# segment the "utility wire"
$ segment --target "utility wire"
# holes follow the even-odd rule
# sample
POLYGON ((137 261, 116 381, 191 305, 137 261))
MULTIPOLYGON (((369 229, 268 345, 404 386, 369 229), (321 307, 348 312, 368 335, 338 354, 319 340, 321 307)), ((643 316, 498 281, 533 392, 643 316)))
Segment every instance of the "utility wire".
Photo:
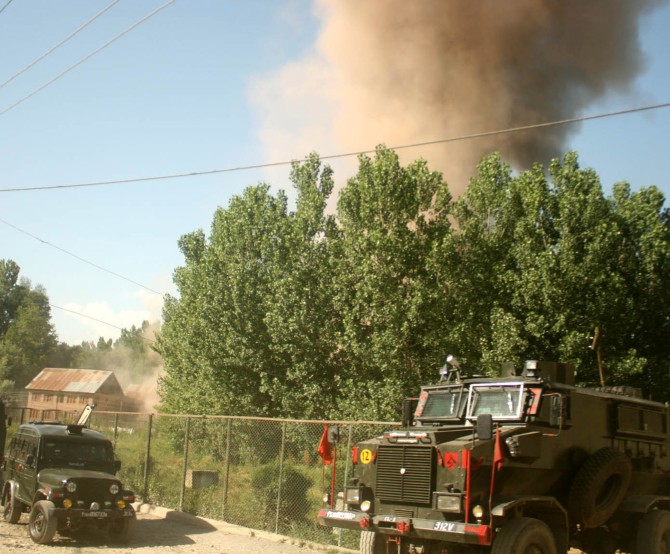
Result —
POLYGON ((13 0, 8 0, 0 9, 0 13, 1 13, 11 4, 13 0))
MULTIPOLYGON (((670 107, 670 102, 633 108, 598 114, 508 128, 499 130, 487 131, 434 140, 389 147, 394 150, 399 150, 473 139, 563 125, 659 109, 670 107)), ((0 193, 62 189, 125 184, 194 177, 251 170, 290 165, 292 160, 208 170, 125 179, 87 182, 73 184, 8 188, 0 189, 0 193)), ((375 153, 374 149, 322 156, 319 156, 322 161, 375 153)))
POLYGON ((70 66, 52 79, 31 92, 0 112, 0 116, 4 115, 22 103, 46 88, 65 75, 98 53, 129 32, 158 13, 162 10, 175 2, 177 0, 169 0, 121 32, 101 46, 70 66))
POLYGON ((1 89, 16 78, 35 65, 68 41, 106 12, 121 0, 115 0, 108 5, 58 43, 52 47, 32 62, 0 84, 0 89, 1 89))
POLYGON ((44 244, 60 251, 78 260, 107 273, 131 283, 157 295, 163 296, 164 294, 140 283, 115 272, 105 268, 51 243, 24 230, 0 218, 0 222, 44 244))
MULTIPOLYGON (((110 323, 76 311, 65 308, 49 303, 50 307, 54 308, 70 313, 83 317, 122 331, 125 329, 118 326, 110 323)), ((156 341, 140 335, 141 339, 147 342, 156 344, 156 341)))

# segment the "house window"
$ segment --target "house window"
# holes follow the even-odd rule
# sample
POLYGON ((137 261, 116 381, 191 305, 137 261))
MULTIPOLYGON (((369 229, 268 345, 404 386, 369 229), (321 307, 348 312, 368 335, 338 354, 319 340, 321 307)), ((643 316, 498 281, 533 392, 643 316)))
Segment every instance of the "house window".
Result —
POLYGON ((42 396, 40 393, 32 393, 32 397, 33 401, 38 402, 41 400, 42 396))
POLYGON ((45 394, 44 397, 44 402, 51 402, 53 398, 53 395, 47 394, 45 394))
POLYGON ((69 396, 69 395, 65 398, 67 398, 67 403, 69 404, 73 404, 76 402, 77 398, 74 396, 69 396))

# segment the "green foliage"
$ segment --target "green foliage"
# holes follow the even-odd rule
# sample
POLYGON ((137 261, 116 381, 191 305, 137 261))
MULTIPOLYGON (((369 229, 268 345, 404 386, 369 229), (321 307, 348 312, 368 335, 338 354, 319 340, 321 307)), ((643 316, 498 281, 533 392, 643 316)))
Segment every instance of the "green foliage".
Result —
POLYGON ((311 505, 308 499, 308 491, 314 482, 295 467, 287 463, 281 465, 277 460, 268 464, 260 466, 254 470, 251 479, 251 486, 255 501, 260 504, 260 512, 264 526, 270 530, 273 526, 276 518, 278 501, 280 503, 279 512, 283 515, 284 523, 291 521, 301 522, 305 520, 310 512, 311 505), (280 497, 280 488, 283 492, 280 497))
POLYGON ((614 187, 612 197, 606 197, 596 172, 580 168, 576 153, 569 153, 546 168, 537 165, 516 176, 497 153, 483 159, 465 194, 452 201, 445 181, 421 160, 402 167, 395 152, 379 146, 374 157, 360 156, 358 172, 340 192, 336 219, 324 213, 333 186, 332 173, 314 154, 292 168, 291 176, 296 192, 296 211, 290 211, 285 193, 272 194, 267 184, 251 187, 215 213, 209 238, 200 230, 180 238, 185 264, 174 272, 180 298, 167 298, 159 349, 166 362, 166 376, 161 383, 165 409, 169 412, 319 418, 398 419, 402 397, 415 393, 419 384, 432 381, 446 353, 461 357, 467 371, 492 371, 502 360, 521 364, 526 358, 574 362, 581 384, 594 384, 599 380, 595 354, 588 348, 595 326, 602 330, 602 349, 609 383, 638 385, 659 399, 670 395, 670 239, 670 217, 662 193, 654 187, 633 192, 625 182, 614 187))
POLYGON ((33 288, 28 279, 19 279, 20 267, 12 260, 0 260, 0 389, 9 390, 12 386, 23 387, 40 371, 44 368, 57 344, 55 332, 50 320, 50 308, 46 292, 40 286, 33 288))

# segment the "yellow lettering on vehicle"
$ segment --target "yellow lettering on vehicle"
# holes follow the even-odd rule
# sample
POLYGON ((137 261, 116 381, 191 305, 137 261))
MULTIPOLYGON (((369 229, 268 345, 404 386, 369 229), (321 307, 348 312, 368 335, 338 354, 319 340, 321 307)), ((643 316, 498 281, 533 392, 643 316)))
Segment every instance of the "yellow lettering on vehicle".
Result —
POLYGON ((372 453, 369 449, 365 449, 361 451, 360 455, 360 459, 361 463, 365 464, 369 464, 372 461, 373 457, 372 453))

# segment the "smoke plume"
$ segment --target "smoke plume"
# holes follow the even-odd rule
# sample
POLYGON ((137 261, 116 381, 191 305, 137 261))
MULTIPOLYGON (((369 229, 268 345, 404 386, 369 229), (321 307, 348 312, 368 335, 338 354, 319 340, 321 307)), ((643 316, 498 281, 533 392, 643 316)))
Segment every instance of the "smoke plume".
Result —
MULTIPOLYGON (((314 141, 309 149, 322 153, 367 150, 382 142, 389 146, 415 143, 575 117, 610 92, 629 93, 645 62, 639 44, 639 20, 661 0, 517 0, 505 2, 498 0, 317 0, 317 11, 323 22, 315 53, 255 84, 254 95, 263 120, 261 135, 273 159, 290 154, 286 149, 314 141), (302 82, 307 92, 301 97, 295 90, 302 82)), ((404 161, 424 156, 433 168, 444 171, 454 194, 461 193, 481 156, 497 149, 514 166, 523 167, 562 154, 569 134, 578 128, 570 125, 442 144, 403 152, 404 161)))

